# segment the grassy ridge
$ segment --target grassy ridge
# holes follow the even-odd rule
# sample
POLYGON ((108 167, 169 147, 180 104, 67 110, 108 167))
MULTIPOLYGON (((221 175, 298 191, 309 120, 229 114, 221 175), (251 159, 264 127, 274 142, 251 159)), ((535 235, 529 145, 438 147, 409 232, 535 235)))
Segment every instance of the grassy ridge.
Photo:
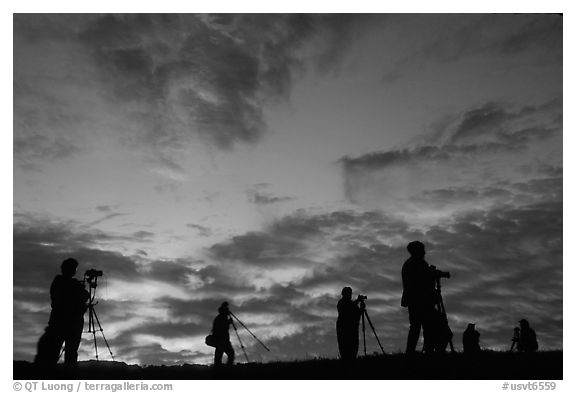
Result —
POLYGON ((145 366, 129 365, 119 362, 98 362, 94 361, 82 362, 75 368, 69 368, 62 365, 47 369, 40 368, 28 362, 15 361, 13 376, 15 380, 61 379, 83 379, 96 380, 101 379, 148 380, 243 379, 269 380, 282 379, 292 380, 311 379, 376 379, 380 380, 441 379, 488 379, 559 380, 563 378, 562 369, 562 351, 550 351, 527 354, 504 352, 485 351, 473 357, 459 353, 431 356, 398 354, 371 356, 360 358, 351 364, 344 364, 338 359, 322 359, 286 362, 256 363, 239 364, 218 369, 211 366, 186 364, 179 366, 145 366))

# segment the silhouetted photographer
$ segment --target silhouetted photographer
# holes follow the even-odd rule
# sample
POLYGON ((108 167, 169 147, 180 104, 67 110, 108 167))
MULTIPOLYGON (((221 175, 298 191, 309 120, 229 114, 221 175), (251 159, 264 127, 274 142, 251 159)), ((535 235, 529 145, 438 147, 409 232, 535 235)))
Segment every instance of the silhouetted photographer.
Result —
POLYGON ((37 354, 34 361, 39 364, 49 365, 56 364, 60 356, 60 352, 63 344, 65 345, 65 364, 77 364, 78 350, 84 324, 84 314, 88 308, 86 303, 89 299, 89 293, 85 288, 83 282, 74 278, 79 263, 71 257, 62 262, 61 267, 62 274, 55 277, 50 287, 51 305, 51 312, 48 324, 37 345, 37 354))
POLYGON ((517 350, 520 352, 535 352, 538 350, 538 346, 537 337, 535 331, 530 326, 526 319, 519 320, 520 326, 517 344, 517 350))
POLYGON ((212 333, 212 343, 208 345, 215 346, 214 366, 221 366, 222 362, 224 352, 227 356, 227 364, 232 365, 235 357, 235 353, 230 341, 229 328, 233 323, 230 313, 228 302, 223 302, 218 310, 219 314, 215 318, 213 322, 212 333))
POLYGON ((475 324, 469 323, 467 329, 464 331, 462 339, 463 345, 463 350, 465 354, 476 354, 480 352, 480 346, 479 344, 480 334, 475 328, 475 324))
POLYGON ((359 324, 362 313, 365 306, 363 300, 367 298, 359 294, 356 300, 352 300, 352 289, 349 287, 344 287, 341 292, 342 297, 337 304, 338 316, 336 325, 338 346, 341 359, 346 361, 356 359, 359 345, 359 324))
POLYGON ((400 306, 408 308, 410 326, 407 340, 406 353, 415 353, 421 329, 423 330, 424 344, 423 348, 425 353, 443 352, 449 342, 453 348, 451 340, 452 334, 447 324, 446 315, 440 293, 440 278, 450 278, 449 273, 438 270, 435 266, 431 266, 424 260, 425 252, 425 245, 417 240, 409 243, 406 247, 411 257, 403 263, 402 272, 403 292, 400 306))

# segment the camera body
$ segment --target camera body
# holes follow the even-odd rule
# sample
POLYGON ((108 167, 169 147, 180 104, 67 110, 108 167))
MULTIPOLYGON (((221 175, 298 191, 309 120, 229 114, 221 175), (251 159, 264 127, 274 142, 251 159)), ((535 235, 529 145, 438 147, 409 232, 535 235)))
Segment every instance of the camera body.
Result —
POLYGON ((96 288, 97 284, 97 278, 102 276, 103 275, 103 271, 94 269, 87 269, 84 275, 85 279, 85 280, 90 286, 92 288, 96 288))
POLYGON ((358 300, 361 301, 367 300, 367 296, 363 295, 358 295, 358 300))
POLYGON ((442 271, 436 268, 436 266, 432 265, 431 264, 430 269, 434 277, 434 279, 446 278, 450 278, 450 274, 451 273, 442 271))
POLYGON ((85 276, 86 276, 88 280, 92 280, 103 275, 103 271, 94 269, 89 269, 85 272, 85 276))

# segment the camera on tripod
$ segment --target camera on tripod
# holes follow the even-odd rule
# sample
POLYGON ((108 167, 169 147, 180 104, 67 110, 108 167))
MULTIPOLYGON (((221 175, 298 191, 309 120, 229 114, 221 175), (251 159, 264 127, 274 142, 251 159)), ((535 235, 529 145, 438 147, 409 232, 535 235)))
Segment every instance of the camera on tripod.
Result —
POLYGON ((96 287, 97 283, 97 278, 102 276, 103 275, 103 271, 94 269, 87 269, 84 275, 85 279, 89 284, 92 287, 96 287))
POLYGON ((432 265, 431 264, 430 269, 434 277, 434 279, 446 278, 450 278, 450 274, 451 273, 442 271, 436 268, 436 266, 432 265))

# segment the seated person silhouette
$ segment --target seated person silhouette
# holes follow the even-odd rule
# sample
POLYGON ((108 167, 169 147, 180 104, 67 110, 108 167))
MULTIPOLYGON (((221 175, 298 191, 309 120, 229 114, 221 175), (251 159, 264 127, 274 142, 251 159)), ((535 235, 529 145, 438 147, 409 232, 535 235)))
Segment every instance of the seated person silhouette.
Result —
POLYGON ((463 350, 465 354, 475 354, 480 352, 480 347, 479 342, 480 334, 475 328, 475 324, 469 323, 467 328, 464 332, 462 338, 463 346, 463 350))
POLYGON ((517 344, 517 348, 519 352, 536 352, 538 348, 537 336, 534 330, 530 326, 526 319, 519 320, 520 326, 520 331, 518 340, 517 344))
POLYGON ((347 361, 356 359, 359 345, 359 323, 362 313, 364 304, 359 296, 356 300, 352 301, 352 289, 349 287, 345 287, 341 290, 342 297, 337 304, 338 316, 336 325, 338 346, 341 359, 347 361))
POLYGON ((65 345, 65 363, 71 365, 77 364, 78 351, 84 323, 84 313, 86 312, 89 295, 82 282, 74 278, 79 263, 71 257, 62 262, 61 267, 62 274, 55 277, 50 287, 51 305, 51 311, 49 321, 44 333, 38 341, 35 363, 46 365, 53 365, 57 363, 60 356, 60 351, 63 344, 65 345))
POLYGON ((228 302, 223 302, 218 310, 219 314, 215 318, 213 322, 212 333, 215 345, 214 365, 218 367, 222 365, 222 360, 224 352, 227 356, 227 365, 232 365, 234 361, 235 353, 230 341, 229 332, 229 326, 233 323, 229 313, 229 307, 228 302))

